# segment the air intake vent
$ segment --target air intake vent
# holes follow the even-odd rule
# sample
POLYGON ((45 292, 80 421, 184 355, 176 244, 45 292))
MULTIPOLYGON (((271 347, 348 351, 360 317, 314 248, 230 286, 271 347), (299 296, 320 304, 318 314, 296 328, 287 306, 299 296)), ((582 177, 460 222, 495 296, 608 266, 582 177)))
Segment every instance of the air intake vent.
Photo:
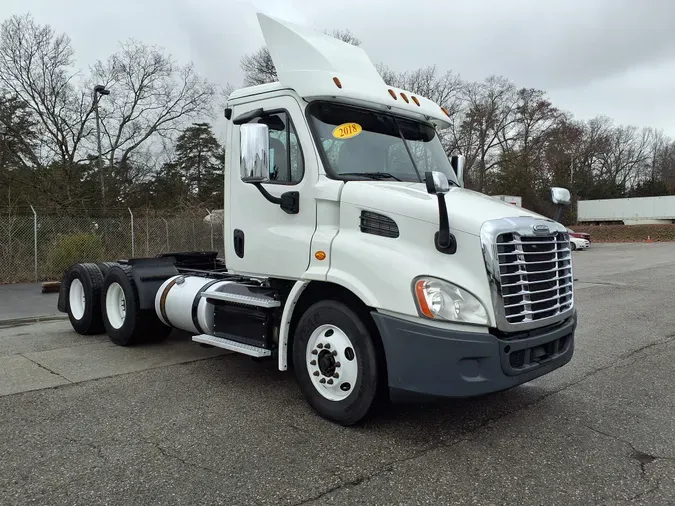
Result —
POLYGON ((386 237, 395 238, 399 237, 399 230, 397 225, 391 218, 377 213, 362 210, 360 218, 360 228, 361 232, 386 237))

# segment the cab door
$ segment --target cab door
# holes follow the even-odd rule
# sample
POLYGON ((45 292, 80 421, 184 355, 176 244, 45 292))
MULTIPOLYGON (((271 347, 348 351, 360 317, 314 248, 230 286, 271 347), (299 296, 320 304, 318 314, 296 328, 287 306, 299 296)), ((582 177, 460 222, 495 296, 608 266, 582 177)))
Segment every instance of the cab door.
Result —
POLYGON ((278 96, 232 107, 232 119, 260 108, 264 111, 248 122, 263 123, 269 127, 270 167, 270 182, 261 185, 272 197, 280 197, 284 192, 299 191, 299 211, 296 215, 285 212, 279 205, 269 202, 254 184, 242 182, 240 174, 240 126, 231 124, 227 186, 224 191, 230 204, 226 208, 226 261, 229 270, 242 273, 292 279, 299 279, 309 266, 311 241, 316 227, 316 208, 313 191, 318 175, 318 165, 310 134, 299 103, 291 96, 278 96))

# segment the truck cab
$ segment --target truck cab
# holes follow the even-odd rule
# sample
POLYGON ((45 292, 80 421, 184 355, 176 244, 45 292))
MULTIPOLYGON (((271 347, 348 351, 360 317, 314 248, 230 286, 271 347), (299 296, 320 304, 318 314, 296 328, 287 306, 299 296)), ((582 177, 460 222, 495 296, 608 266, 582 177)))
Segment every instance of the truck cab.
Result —
MULTIPOLYGON (((447 157, 438 133, 451 124, 448 112, 427 98, 385 84, 363 50, 314 31, 260 14, 258 18, 280 81, 241 89, 230 94, 226 106, 224 236, 224 260, 212 252, 175 253, 149 259, 131 259, 104 266, 74 266, 65 275, 59 305, 80 333, 105 330, 117 345, 134 344, 150 331, 162 334, 174 327, 193 333, 193 341, 275 361, 281 371, 292 368, 308 403, 322 416, 347 426, 363 420, 381 400, 406 400, 427 397, 468 397, 508 389, 553 371, 572 360, 576 322, 571 251, 567 231, 560 223, 463 187, 463 157, 447 157), (88 292, 80 287, 95 285, 95 267, 100 269, 102 282, 88 292), (95 325, 83 325, 79 319, 90 316, 95 325)), ((569 204, 569 191, 553 188, 552 199, 559 205, 569 204)))

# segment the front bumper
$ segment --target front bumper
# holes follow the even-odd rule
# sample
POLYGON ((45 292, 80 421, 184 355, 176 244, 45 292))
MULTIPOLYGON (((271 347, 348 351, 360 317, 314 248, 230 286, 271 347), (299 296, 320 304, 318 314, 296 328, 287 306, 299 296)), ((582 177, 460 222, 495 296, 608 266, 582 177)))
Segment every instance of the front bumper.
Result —
POLYGON ((574 334, 577 323, 576 310, 571 317, 556 325, 542 329, 537 329, 521 334, 499 338, 493 335, 441 329, 377 313, 372 314, 381 336, 385 352, 389 387, 392 400, 401 401, 418 397, 471 397, 504 390, 524 383, 546 374, 570 362, 574 352, 574 334))

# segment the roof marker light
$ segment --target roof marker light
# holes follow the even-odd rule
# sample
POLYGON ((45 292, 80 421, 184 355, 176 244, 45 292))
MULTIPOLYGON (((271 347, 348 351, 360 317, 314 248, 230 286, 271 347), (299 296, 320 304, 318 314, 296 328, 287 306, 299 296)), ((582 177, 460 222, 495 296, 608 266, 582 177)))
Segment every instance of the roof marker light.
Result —
POLYGON ((397 97, 395 93, 392 89, 389 89, 388 91, 390 95, 391 95, 393 99, 394 97, 394 100, 397 100, 397 97))
POLYGON ((341 89, 342 87, 341 81, 340 81, 338 77, 333 77, 333 80, 337 87, 341 89))
POLYGON ((419 106, 420 106, 420 103, 416 96, 411 96, 411 98, 416 105, 419 106))
POLYGON ((446 116, 450 117, 450 115, 448 111, 445 107, 441 107, 442 111, 444 112, 446 116))
POLYGON ((409 103, 409 100, 406 94, 402 92, 401 91, 401 96, 406 103, 409 103))

